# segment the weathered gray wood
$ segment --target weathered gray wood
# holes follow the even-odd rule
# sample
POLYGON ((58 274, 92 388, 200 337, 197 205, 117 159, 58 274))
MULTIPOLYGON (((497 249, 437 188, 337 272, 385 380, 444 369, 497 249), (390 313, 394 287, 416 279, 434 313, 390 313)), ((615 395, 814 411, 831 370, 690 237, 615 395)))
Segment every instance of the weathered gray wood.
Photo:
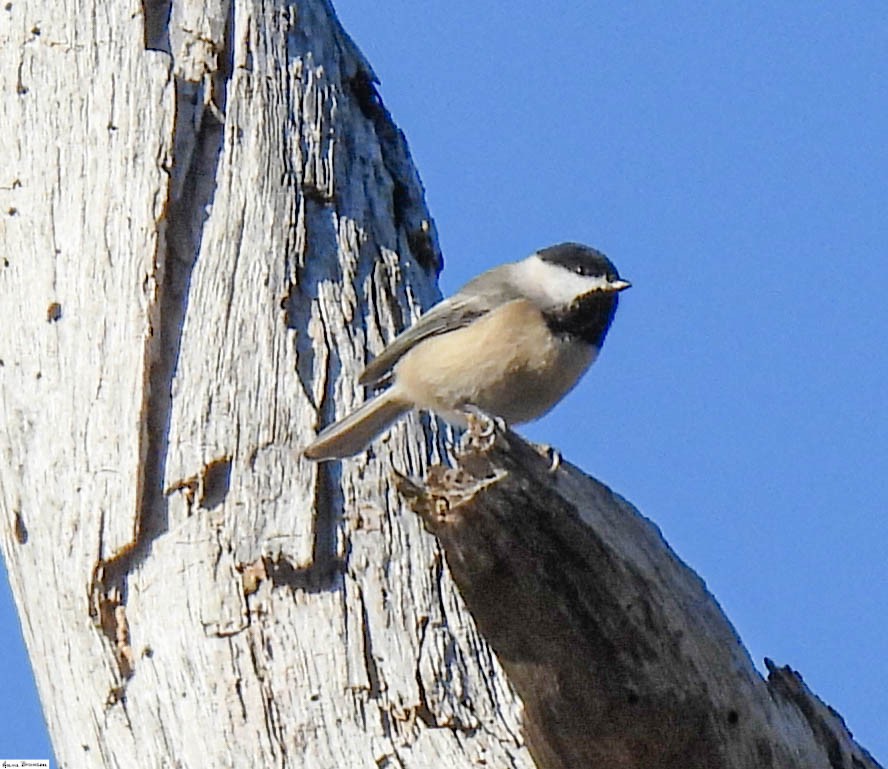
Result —
POLYGON ((379 461, 360 457, 337 466, 308 464, 297 453, 319 426, 360 400, 356 377, 366 358, 436 297, 434 281, 440 262, 436 237, 406 145, 375 93, 372 72, 323 0, 162 3, 16 0, 0 13, 0 301, 0 537, 57 757, 66 767, 406 767, 532 766, 519 735, 520 706, 449 578, 436 543, 390 485, 389 468, 420 475, 442 453, 436 427, 411 418, 375 447, 379 461))
POLYGON ((772 665, 767 682, 758 674, 736 634, 701 580, 675 556, 652 523, 603 485, 565 463, 553 474, 550 461, 511 433, 485 441, 475 440, 459 458, 459 469, 433 468, 425 484, 402 478, 400 487, 444 546, 450 570, 480 630, 489 641, 525 706, 525 737, 539 769, 590 767, 625 769, 878 769, 878 764, 854 742, 838 715, 814 696, 793 671, 772 665))

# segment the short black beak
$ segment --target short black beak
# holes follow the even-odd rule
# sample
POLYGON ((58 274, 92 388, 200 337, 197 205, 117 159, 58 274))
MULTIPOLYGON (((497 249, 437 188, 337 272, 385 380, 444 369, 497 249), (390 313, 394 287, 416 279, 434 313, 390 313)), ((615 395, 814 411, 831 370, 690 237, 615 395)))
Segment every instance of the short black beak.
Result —
POLYGON ((632 284, 628 281, 623 279, 617 279, 609 284, 609 288, 614 291, 618 292, 630 288, 632 284))

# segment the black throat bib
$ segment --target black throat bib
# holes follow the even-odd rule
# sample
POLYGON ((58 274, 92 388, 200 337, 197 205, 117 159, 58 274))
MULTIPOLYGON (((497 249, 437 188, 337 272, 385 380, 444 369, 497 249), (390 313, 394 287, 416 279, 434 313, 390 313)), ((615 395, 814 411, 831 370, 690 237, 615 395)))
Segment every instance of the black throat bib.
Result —
POLYGON ((556 334, 578 337, 584 341, 597 347, 601 346, 614 317, 618 303, 618 296, 616 292, 606 291, 594 291, 579 297, 565 309, 544 314, 547 325, 556 334))

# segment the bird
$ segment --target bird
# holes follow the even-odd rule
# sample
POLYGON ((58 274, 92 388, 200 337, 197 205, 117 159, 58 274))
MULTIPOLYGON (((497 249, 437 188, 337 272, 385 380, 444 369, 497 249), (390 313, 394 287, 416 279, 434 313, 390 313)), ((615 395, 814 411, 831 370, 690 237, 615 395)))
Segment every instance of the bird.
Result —
POLYGON ((566 242, 538 250, 522 260, 497 266, 475 277, 453 295, 439 302, 391 341, 360 375, 359 383, 380 390, 355 410, 321 431, 302 454, 313 461, 343 459, 363 451, 381 433, 410 410, 427 410, 458 427, 465 427, 473 414, 514 425, 536 420, 557 404, 576 384, 597 357, 617 310, 619 293, 632 285, 621 277, 613 263, 602 252, 580 243, 566 242))

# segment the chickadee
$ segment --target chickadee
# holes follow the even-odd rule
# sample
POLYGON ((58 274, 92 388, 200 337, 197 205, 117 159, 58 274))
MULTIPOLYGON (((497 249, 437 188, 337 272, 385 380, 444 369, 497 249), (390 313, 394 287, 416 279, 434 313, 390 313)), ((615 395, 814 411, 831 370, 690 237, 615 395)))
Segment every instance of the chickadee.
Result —
POLYGON ((632 285, 620 277, 613 263, 597 250, 577 243, 565 243, 540 250, 523 260, 493 268, 470 281, 455 294, 436 305, 409 328, 400 334, 366 367, 359 380, 362 385, 388 386, 352 413, 323 430, 303 454, 312 461, 347 457, 359 452, 403 414, 413 409, 429 410, 455 425, 466 426, 468 414, 478 411, 516 425, 543 416, 572 389, 597 356, 618 306, 618 293, 632 285))

